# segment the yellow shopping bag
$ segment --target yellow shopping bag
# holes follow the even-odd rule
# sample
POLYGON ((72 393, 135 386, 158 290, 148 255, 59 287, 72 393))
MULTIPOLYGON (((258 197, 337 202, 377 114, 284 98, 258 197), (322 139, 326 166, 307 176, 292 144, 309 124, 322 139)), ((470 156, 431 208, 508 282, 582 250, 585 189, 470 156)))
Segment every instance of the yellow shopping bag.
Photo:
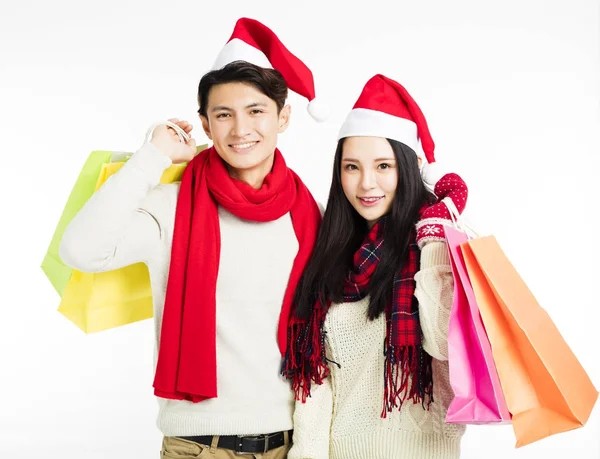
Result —
MULTIPOLYGON (((151 318, 153 313, 152 295, 148 270, 146 264, 138 263, 117 270, 99 273, 85 273, 73 269, 69 279, 64 289, 58 311, 71 321, 86 333, 93 333, 151 318)), ((127 157, 121 154, 113 156, 112 161, 102 165, 99 174, 95 189, 98 190, 110 176, 117 172, 123 165, 127 157)), ((161 183, 165 184, 180 181, 186 164, 173 164, 162 174, 161 183)), ((202 151, 207 145, 198 146, 198 152, 202 151)))

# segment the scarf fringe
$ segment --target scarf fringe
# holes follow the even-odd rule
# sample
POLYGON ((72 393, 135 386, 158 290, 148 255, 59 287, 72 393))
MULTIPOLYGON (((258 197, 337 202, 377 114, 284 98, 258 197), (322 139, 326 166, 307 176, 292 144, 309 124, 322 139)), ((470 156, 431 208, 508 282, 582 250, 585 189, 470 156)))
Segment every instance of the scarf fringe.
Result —
POLYGON ((434 400, 433 393, 432 358, 423 350, 422 346, 394 346, 390 344, 389 331, 386 338, 384 373, 384 397, 381 417, 386 418, 396 407, 399 411, 405 401, 410 400, 415 404, 420 403, 424 409, 429 410, 431 404, 434 400))
MULTIPOLYGON (((405 401, 410 400, 428 410, 433 400, 432 358, 423 350, 421 332, 418 316, 418 303, 414 296, 415 284, 414 277, 419 268, 419 253, 413 232, 406 262, 399 272, 395 274, 392 299, 386 310, 386 334, 383 350, 385 358, 384 369, 384 397, 381 417, 386 418, 396 407, 399 411, 405 401)), ((281 374, 291 381, 296 400, 304 402, 311 394, 311 383, 321 384, 330 374, 328 363, 340 365, 326 358, 324 322, 330 303, 323 304, 317 301, 307 319, 292 316, 288 329, 288 344, 282 365, 281 374)), ((370 281, 379 261, 383 243, 382 228, 386 221, 384 217, 372 228, 354 257, 354 267, 345 279, 343 295, 344 302, 356 302, 367 294, 370 281)))
POLYGON ((308 323, 300 320, 292 319, 288 328, 288 345, 282 365, 281 374, 291 381, 296 400, 300 400, 304 403, 311 394, 311 386, 313 382, 320 385, 329 376, 330 372, 328 365, 329 362, 340 365, 326 358, 324 324, 327 310, 316 305, 311 315, 308 323))

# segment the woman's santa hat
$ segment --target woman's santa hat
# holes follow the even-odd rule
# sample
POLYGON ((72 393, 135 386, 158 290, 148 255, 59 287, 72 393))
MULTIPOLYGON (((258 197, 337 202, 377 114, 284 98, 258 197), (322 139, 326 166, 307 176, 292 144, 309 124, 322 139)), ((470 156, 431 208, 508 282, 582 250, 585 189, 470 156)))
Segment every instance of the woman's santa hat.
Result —
POLYGON ((329 109, 323 103, 316 100, 313 75, 309 68, 286 48, 272 30, 256 20, 241 17, 237 22, 230 38, 219 54, 213 66, 213 70, 219 69, 234 61, 245 61, 264 68, 272 68, 278 70, 282 75, 290 89, 309 100, 308 109, 309 114, 317 121, 324 121, 329 113, 329 109))
POLYGON ((338 140, 349 136, 368 136, 389 138, 401 142, 417 152, 419 141, 428 164, 423 165, 422 171, 423 181, 427 184, 433 186, 441 177, 440 172, 432 165, 435 161, 434 153, 435 145, 430 133, 426 120, 420 108, 404 87, 399 83, 378 73, 367 82, 353 108, 339 131, 338 140))

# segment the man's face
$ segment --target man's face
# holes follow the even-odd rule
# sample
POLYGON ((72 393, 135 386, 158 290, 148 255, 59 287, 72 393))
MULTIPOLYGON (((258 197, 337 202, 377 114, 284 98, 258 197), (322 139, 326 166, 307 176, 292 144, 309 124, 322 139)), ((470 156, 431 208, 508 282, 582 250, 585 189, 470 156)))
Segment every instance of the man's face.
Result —
POLYGON ((260 173, 263 178, 271 171, 278 135, 286 129, 289 122, 290 107, 286 105, 278 114, 276 102, 249 84, 237 82, 214 85, 208 94, 207 117, 201 116, 202 125, 205 132, 212 141, 218 154, 229 166, 230 174, 234 177, 253 172, 260 173))

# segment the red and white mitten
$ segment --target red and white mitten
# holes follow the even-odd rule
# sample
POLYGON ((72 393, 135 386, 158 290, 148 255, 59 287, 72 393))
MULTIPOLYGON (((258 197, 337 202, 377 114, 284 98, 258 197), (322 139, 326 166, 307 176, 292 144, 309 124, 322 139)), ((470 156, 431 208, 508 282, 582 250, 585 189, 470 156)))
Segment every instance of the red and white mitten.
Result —
POLYGON ((429 241, 445 241, 443 225, 452 225, 452 218, 446 204, 441 200, 446 199, 451 199, 459 213, 462 213, 466 205, 468 194, 468 189, 466 184, 462 178, 456 173, 448 173, 444 175, 435 183, 434 192, 438 199, 437 203, 431 206, 425 210, 416 226, 417 234, 417 243, 420 249, 429 241))

